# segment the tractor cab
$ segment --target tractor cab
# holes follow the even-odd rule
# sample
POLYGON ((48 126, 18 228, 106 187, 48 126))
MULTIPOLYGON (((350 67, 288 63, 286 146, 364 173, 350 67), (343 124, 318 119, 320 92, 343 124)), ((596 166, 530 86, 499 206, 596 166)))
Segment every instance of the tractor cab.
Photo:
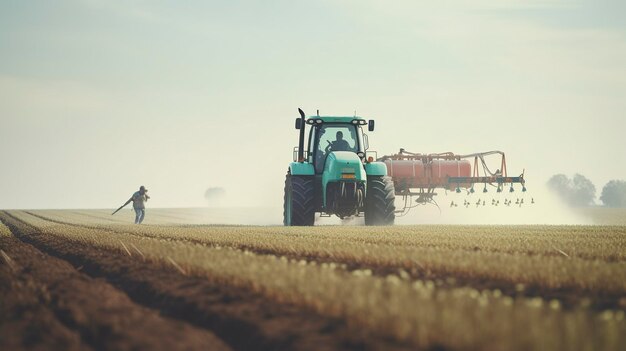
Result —
POLYGON ((368 123, 365 120, 357 117, 314 117, 308 119, 306 123, 310 125, 307 161, 313 165, 316 174, 321 174, 324 170, 325 164, 328 156, 333 152, 350 152, 356 154, 360 160, 364 161, 365 153, 367 146, 366 144, 367 136, 363 133, 362 126, 368 123))

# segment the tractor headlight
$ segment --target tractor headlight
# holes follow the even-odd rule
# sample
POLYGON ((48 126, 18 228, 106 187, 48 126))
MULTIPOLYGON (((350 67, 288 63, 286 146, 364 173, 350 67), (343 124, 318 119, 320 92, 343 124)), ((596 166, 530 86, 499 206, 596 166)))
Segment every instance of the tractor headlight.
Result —
POLYGON ((365 157, 365 153, 360 151, 358 153, 357 151, 357 156, 358 154, 359 158, 363 159, 365 157))
POLYGON ((318 118, 310 118, 312 119, 308 119, 306 123, 310 125, 318 124, 322 124, 323 122, 323 120, 318 118))

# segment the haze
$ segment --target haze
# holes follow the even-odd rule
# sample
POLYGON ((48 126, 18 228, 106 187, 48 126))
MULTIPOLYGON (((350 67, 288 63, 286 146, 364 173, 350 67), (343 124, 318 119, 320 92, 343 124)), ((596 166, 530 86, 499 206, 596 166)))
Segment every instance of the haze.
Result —
POLYGON ((204 191, 210 187, 225 187, 230 206, 281 206, 284 176, 298 137, 293 125, 299 106, 309 114, 358 115, 377 120, 377 130, 369 135, 370 145, 380 155, 397 152, 400 147, 417 152, 453 152, 466 153, 498 149, 507 152, 509 172, 515 176, 525 168, 530 193, 555 173, 582 173, 593 181, 599 191, 609 179, 626 179, 625 123, 626 99, 626 5, 619 1, 431 1, 316 1, 59 1, 1 1, 0 6, 0 208, 115 208, 125 201, 140 185, 148 186, 152 207, 205 207, 204 191))

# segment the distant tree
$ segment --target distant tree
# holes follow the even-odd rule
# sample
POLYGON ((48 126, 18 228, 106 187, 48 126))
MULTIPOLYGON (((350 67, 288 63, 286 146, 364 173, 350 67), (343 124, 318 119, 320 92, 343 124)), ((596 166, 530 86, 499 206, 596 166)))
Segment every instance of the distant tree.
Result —
POLYGON ((592 205, 596 196, 596 189, 593 183, 587 178, 580 174, 575 174, 573 178, 573 193, 571 201, 573 206, 585 206, 592 205))
POLYGON ((547 184, 550 189, 551 190, 564 199, 566 199, 569 195, 571 187, 571 181, 566 175, 562 174, 553 175, 549 180, 547 184))
POLYGON ((594 184, 586 177, 580 174, 575 174, 571 180, 566 175, 558 174, 550 178, 548 182, 548 187, 560 197, 563 201, 572 206, 587 206, 593 204, 596 191, 594 184))
POLYGON ((620 180, 611 180, 603 187, 600 199, 605 206, 614 207, 626 207, 626 181, 620 180))
POLYGON ((226 192, 224 188, 220 187, 211 187, 206 190, 204 195, 205 199, 210 203, 208 204, 214 206, 220 204, 220 201, 224 196, 226 192))

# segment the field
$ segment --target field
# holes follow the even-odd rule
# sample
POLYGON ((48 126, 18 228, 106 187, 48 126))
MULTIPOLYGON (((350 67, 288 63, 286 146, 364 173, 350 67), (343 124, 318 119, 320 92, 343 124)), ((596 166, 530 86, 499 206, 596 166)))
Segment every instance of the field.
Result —
MULTIPOLYGON (((131 226, 128 216, 112 216, 105 210, 27 211, 0 211, 0 350, 39 349, 72 350, 86 349, 109 350, 149 349, 154 350, 337 350, 623 350, 626 342, 626 225, 545 226, 537 225, 502 226, 422 225, 383 227, 341 226, 294 228, 271 226, 222 226, 193 224, 182 210, 149 211, 147 225, 131 226)), ((623 223, 623 212, 606 214, 593 210, 595 218, 614 217, 613 223, 623 223)))

